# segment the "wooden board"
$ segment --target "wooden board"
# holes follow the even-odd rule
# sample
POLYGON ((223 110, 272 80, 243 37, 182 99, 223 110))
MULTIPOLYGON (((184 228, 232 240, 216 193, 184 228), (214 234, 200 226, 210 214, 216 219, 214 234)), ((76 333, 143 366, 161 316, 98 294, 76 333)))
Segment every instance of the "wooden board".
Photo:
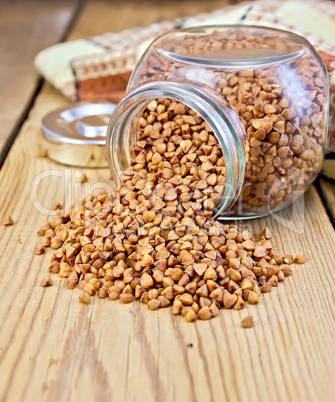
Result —
POLYGON ((335 183, 328 181, 324 179, 320 179, 320 186, 324 200, 326 203, 329 212, 332 218, 333 223, 335 224, 335 183))
MULTIPOLYGON (((39 124, 45 113, 65 104, 66 100, 47 85, 42 91, 10 152, 0 173, 0 217, 10 214, 16 223, 11 227, 0 227, 0 401, 123 401, 280 401, 331 401, 335 398, 332 383, 335 379, 334 306, 334 231, 316 190, 312 187, 294 210, 288 209, 276 216, 241 224, 259 233, 266 224, 274 234, 273 245, 278 252, 296 253, 303 250, 309 258, 305 266, 295 266, 293 275, 270 294, 263 295, 258 306, 250 306, 238 312, 222 310, 218 317, 208 322, 185 323, 181 318, 172 316, 168 309, 152 312, 138 302, 127 305, 95 298, 90 305, 83 305, 78 302, 79 290, 71 291, 65 288, 65 283, 54 276, 54 286, 45 289, 39 285, 47 269, 49 255, 33 256, 33 247, 37 241, 36 230, 46 219, 46 215, 38 211, 41 207, 50 208, 56 199, 67 205, 90 190, 89 185, 110 185, 108 169, 86 170, 90 182, 81 186, 82 194, 78 193, 78 168, 71 169, 37 156, 40 143, 39 124), (254 317, 255 327, 247 330, 240 327, 241 319, 250 314, 254 317), (33 188, 39 182, 37 192, 33 188), (39 206, 34 196, 36 192, 39 206)), ((89 4, 80 21, 89 21, 92 9, 89 4)), ((120 25, 126 19, 120 7, 120 25)), ((111 17, 102 12, 101 20, 111 17)), ((116 28, 121 29, 114 15, 116 28)))
MULTIPOLYGON (((66 290, 63 282, 55 277, 53 288, 44 289, 40 285, 48 263, 48 256, 32 256, 36 230, 47 218, 35 209, 31 201, 31 186, 38 174, 51 170, 64 176, 41 180, 38 193, 40 204, 49 209, 56 198, 63 202, 64 188, 74 187, 76 169, 67 169, 46 159, 36 159, 39 120, 46 112, 64 104, 64 99, 50 88, 46 88, 39 97, 29 119, 25 124, 0 173, 0 216, 10 214, 15 221, 14 227, 0 228, 1 267, 0 298, 0 400, 46 400, 50 401, 110 399, 117 400, 154 400, 229 400, 253 401, 264 400, 279 401, 292 400, 331 401, 331 385, 334 375, 334 309, 333 290, 335 283, 333 268, 334 232, 317 193, 313 187, 307 194, 305 201, 304 226, 298 218, 291 225, 303 233, 297 233, 284 227, 273 218, 244 223, 258 232, 267 224, 275 234, 274 244, 279 252, 297 252, 304 249, 308 258, 307 265, 294 267, 294 276, 285 281, 280 287, 262 298, 258 306, 249 306, 243 311, 222 311, 219 317, 208 322, 186 323, 170 314, 168 310, 151 312, 137 302, 125 307, 117 302, 95 298, 89 307, 78 302, 79 291, 66 290), (250 313, 255 319, 255 329, 245 330, 240 327, 240 320, 250 313)), ((108 170, 86 170, 91 185, 98 182, 110 183, 108 170)), ((291 211, 287 210, 279 215, 288 220, 291 211)))
POLYGON ((77 7, 77 1, 59 1, 53 0, 44 2, 19 0, 20 1, 0 2, 0 52, 1 56, 0 73, 0 164, 7 150, 7 143, 12 135, 32 97, 37 87, 38 81, 38 74, 33 65, 34 58, 40 50, 61 40, 68 25, 77 7))
POLYGON ((158 2, 145 0, 137 1, 125 0, 107 3, 93 0, 89 5, 89 12, 84 12, 77 24, 75 29, 71 32, 68 38, 70 40, 78 39, 96 35, 106 32, 116 32, 136 26, 145 27, 153 23, 196 15, 202 13, 211 12, 229 5, 241 3, 241 0, 208 0, 204 1, 184 0, 180 1, 174 0, 171 1, 165 0, 158 2))

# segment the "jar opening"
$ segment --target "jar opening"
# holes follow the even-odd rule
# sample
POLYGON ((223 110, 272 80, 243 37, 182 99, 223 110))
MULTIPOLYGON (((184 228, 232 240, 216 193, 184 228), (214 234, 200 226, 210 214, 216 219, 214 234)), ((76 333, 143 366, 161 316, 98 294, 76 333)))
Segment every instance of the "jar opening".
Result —
POLYGON ((214 216, 221 216, 235 203, 240 193, 243 181, 244 165, 244 152, 245 132, 237 116, 231 107, 222 100, 216 92, 210 89, 182 83, 155 82, 141 87, 129 94, 118 107, 112 117, 108 132, 109 158, 109 163, 114 179, 119 182, 123 174, 137 155, 145 148, 151 155, 157 151, 157 145, 164 144, 164 161, 169 164, 177 176, 184 173, 198 175, 198 179, 205 181, 211 175, 210 181, 214 184, 204 191, 212 194, 216 204, 213 210, 214 216), (175 151, 179 151, 182 142, 186 147, 190 146, 190 137, 199 141, 198 145, 203 148, 190 154, 176 156, 175 151), (181 109, 181 116, 172 113, 159 100, 167 99, 174 105, 181 109), (203 163, 203 171, 198 164, 213 159, 213 165, 203 163), (219 167, 213 166, 220 158, 219 167), (221 172, 215 180, 213 174, 221 172), (208 143, 200 139, 206 140, 206 134, 209 138, 208 143), (216 141, 219 152, 216 151, 216 141), (195 157, 198 163, 193 163, 195 157))

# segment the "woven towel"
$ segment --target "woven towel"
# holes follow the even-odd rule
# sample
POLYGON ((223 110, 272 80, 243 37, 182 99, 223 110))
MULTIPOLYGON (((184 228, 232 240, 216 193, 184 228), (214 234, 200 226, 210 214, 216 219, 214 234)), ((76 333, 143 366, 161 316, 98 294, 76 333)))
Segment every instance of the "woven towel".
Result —
POLYGON ((244 6, 231 6, 210 14, 203 14, 196 17, 173 21, 165 21, 142 28, 136 28, 125 30, 119 33, 107 33, 95 37, 58 44, 48 48, 39 53, 35 60, 35 65, 43 76, 66 96, 72 100, 100 101, 105 100, 118 101, 124 95, 128 80, 138 60, 155 37, 181 26, 196 25, 200 23, 215 23, 219 17, 220 23, 233 24, 241 20, 249 5, 244 4, 244 6))

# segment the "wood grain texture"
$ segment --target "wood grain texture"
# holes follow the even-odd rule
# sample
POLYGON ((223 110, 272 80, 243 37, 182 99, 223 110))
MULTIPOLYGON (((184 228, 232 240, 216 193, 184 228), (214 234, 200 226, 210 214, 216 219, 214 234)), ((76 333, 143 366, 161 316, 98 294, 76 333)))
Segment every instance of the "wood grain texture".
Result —
POLYGON ((144 0, 139 2, 137 1, 125 0, 113 2, 107 2, 92 0, 89 5, 89 12, 84 12, 76 25, 76 27, 70 34, 68 40, 74 40, 101 34, 105 32, 116 32, 137 26, 145 27, 153 23, 196 15, 202 13, 211 12, 229 5, 241 3, 241 0, 217 0, 195 1, 191 0, 173 1, 164 0, 159 2, 144 0))
MULTIPOLYGON (((37 241, 36 230, 47 218, 32 204, 31 193, 34 180, 39 174, 47 172, 61 175, 46 178, 40 182, 37 194, 40 205, 49 209, 56 199, 67 205, 84 195, 78 192, 77 168, 70 169, 37 156, 40 143, 39 124, 42 117, 49 111, 64 105, 68 101, 47 85, 42 91, 10 152, 0 173, 0 217, 10 214, 15 222, 14 226, 0 228, 0 401, 136 401, 240 401, 244 402, 275 401, 334 401, 335 360, 334 255, 334 231, 316 190, 312 187, 294 208, 287 209, 276 216, 240 223, 258 234, 266 224, 274 234, 273 245, 278 252, 296 253, 304 250, 308 260, 304 266, 295 266, 293 275, 271 293, 261 297, 259 305, 236 311, 222 310, 218 317, 208 322, 185 323, 181 318, 172 316, 167 308, 156 312, 148 311, 145 305, 135 302, 130 305, 94 298, 89 306, 78 302, 79 290, 71 291, 65 288, 65 282, 55 277, 52 288, 41 288, 40 283, 46 271, 50 254, 39 256, 33 256, 33 247, 37 241), (249 314, 254 316, 254 329, 242 329, 240 321, 249 314)), ((110 185, 108 170, 85 170, 90 183, 80 186, 82 192, 89 191, 89 186, 100 182, 110 185)), ((119 25, 114 15, 115 29, 120 29, 126 18, 120 7, 119 25)), ((88 20, 92 9, 89 4, 78 26, 88 20)), ((101 20, 110 17, 102 13, 101 20)))
POLYGON ((335 222, 335 184, 324 179, 320 179, 320 186, 322 193, 322 195, 325 201, 327 207, 332 218, 333 222, 335 222))
POLYGON ((58 1, 54 0, 41 2, 32 0, 19 0, 17 1, 5 1, 0 4, 0 52, 1 56, 0 73, 0 162, 3 160, 6 144, 12 134, 22 115, 29 103, 37 87, 38 81, 38 74, 33 65, 34 58, 39 51, 61 40, 77 6, 77 1, 58 1))

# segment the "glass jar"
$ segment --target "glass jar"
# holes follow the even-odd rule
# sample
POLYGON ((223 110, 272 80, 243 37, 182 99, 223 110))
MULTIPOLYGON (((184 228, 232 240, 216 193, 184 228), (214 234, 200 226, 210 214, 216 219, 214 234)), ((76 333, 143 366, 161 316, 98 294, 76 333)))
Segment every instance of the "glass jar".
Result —
MULTIPOLYGON (((263 216, 288 206, 296 196, 302 194, 318 175, 323 161, 326 141, 329 100, 327 74, 324 64, 315 50, 305 39, 294 34, 280 30, 250 26, 211 26, 182 29, 165 34, 156 39, 147 50, 139 62, 130 80, 126 96, 114 112, 109 126, 107 143, 109 164, 114 179, 118 181, 129 165, 136 151, 140 118, 149 102, 158 98, 164 98, 179 102, 190 108, 207 123, 208 130, 213 132, 221 148, 224 159, 225 179, 220 196, 215 203, 214 216, 224 218, 246 218, 263 216)), ((152 112, 154 120, 161 117, 152 112)), ((199 127, 188 127, 193 132, 199 127)), ((179 130, 181 137, 184 132, 179 130)))

